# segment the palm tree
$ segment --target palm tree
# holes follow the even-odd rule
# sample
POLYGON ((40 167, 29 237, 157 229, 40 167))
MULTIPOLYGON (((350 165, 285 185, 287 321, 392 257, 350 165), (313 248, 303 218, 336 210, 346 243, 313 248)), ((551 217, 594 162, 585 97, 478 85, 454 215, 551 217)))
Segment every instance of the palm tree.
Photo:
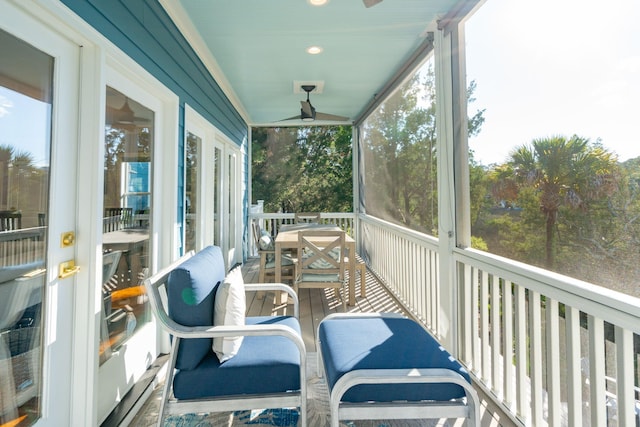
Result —
POLYGON ((8 186, 9 178, 9 165, 11 160, 13 156, 14 150, 13 146, 7 145, 0 145, 0 157, 1 181, 2 185, 0 189, 0 209, 8 209, 8 198, 9 190, 8 186))
POLYGON ((554 265, 554 230, 558 217, 558 212, 561 206, 567 206, 574 209, 588 209, 588 202, 615 192, 617 157, 598 144, 591 144, 588 139, 575 135, 568 139, 562 136, 555 136, 533 140, 530 145, 523 145, 516 148, 510 155, 509 165, 512 169, 517 187, 534 187, 538 193, 541 211, 545 220, 546 248, 546 267, 551 270, 554 265))

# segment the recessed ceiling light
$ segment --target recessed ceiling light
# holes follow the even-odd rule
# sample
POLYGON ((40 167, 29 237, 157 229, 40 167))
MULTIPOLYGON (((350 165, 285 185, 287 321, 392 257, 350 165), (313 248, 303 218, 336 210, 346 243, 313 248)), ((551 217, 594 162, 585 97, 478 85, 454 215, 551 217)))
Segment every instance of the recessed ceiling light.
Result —
POLYGON ((323 50, 321 47, 317 46, 312 46, 306 49, 307 53, 314 55, 321 53, 323 50))
POLYGON ((308 0, 308 3, 314 6, 323 6, 327 4, 329 0, 308 0))

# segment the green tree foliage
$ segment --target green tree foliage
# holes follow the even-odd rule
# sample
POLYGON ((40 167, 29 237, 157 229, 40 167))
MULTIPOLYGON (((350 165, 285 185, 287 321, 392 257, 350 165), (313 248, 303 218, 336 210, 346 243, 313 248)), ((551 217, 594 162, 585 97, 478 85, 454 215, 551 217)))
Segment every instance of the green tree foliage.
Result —
POLYGON ((14 211, 22 213, 22 228, 38 226, 38 213, 46 213, 48 180, 48 167, 41 167, 37 166, 31 152, 16 149, 13 145, 0 145, 0 210, 14 211))
MULTIPOLYGON (((531 262, 537 258, 533 253, 536 245, 526 248, 518 248, 518 243, 512 239, 516 236, 544 235, 544 266, 553 270, 556 266, 556 258, 561 248, 570 244, 569 234, 574 235, 578 231, 585 232, 591 221, 609 197, 616 192, 619 176, 616 157, 605 149, 598 143, 593 144, 587 139, 575 135, 570 138, 555 136, 533 140, 531 144, 522 145, 514 149, 507 164, 496 167, 492 173, 493 197, 507 204, 521 208, 524 213, 519 217, 520 229, 507 231, 511 248, 529 253, 527 261, 531 262), (526 227, 535 228, 527 233, 526 227), (544 221, 544 225, 539 225, 540 218, 544 221), (573 226, 574 232, 568 232, 573 226)), ((528 246, 533 239, 527 239, 529 243, 519 242, 528 246)))
POLYGON ((252 192, 254 201, 265 200, 265 212, 297 212, 310 211, 333 212, 353 212, 352 152, 352 126, 316 126, 301 128, 253 128, 252 133, 252 192))

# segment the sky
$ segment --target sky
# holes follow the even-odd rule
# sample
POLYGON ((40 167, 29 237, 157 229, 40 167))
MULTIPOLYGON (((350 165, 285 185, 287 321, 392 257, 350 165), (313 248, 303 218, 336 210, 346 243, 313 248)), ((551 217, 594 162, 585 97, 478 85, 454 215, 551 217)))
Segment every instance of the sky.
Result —
POLYGON ((640 0, 487 0, 466 23, 467 80, 476 82, 475 102, 469 106, 469 116, 479 109, 485 109, 485 122, 479 135, 470 139, 469 144, 477 161, 485 165, 504 162, 513 147, 529 143, 534 139, 555 135, 569 136, 576 134, 594 141, 600 139, 605 148, 616 153, 620 161, 640 156, 640 139, 638 123, 640 116, 640 32, 637 26, 640 21, 640 0))
POLYGON ((45 166, 49 164, 48 151, 49 136, 47 127, 49 123, 49 105, 43 102, 34 99, 0 86, 0 145, 12 145, 17 152, 28 152, 32 154, 34 164, 38 166, 45 166))

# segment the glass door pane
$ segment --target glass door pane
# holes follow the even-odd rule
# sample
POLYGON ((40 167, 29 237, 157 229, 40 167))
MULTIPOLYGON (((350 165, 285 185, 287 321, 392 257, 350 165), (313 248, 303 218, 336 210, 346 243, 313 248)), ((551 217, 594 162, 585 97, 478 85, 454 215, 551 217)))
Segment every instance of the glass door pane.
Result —
POLYGON ((154 112, 115 89, 106 87, 106 125, 104 171, 103 264, 103 311, 101 328, 100 363, 104 363, 139 329, 151 319, 142 282, 149 274, 150 235, 152 200, 152 154, 154 135, 154 112))
POLYGON ((185 172, 185 252, 197 249, 197 242, 199 230, 197 226, 199 220, 198 213, 200 212, 199 205, 199 185, 200 175, 199 162, 201 142, 201 138, 188 131, 186 143, 185 172))
POLYGON ((42 355, 42 311, 45 282, 47 237, 52 106, 52 93, 54 58, 5 32, 0 29, 0 143, 0 425, 33 425, 41 415, 42 355))
POLYGON ((213 217, 214 225, 214 245, 221 246, 221 223, 220 219, 221 215, 220 207, 221 203, 222 185, 221 173, 222 167, 222 150, 216 146, 214 149, 214 181, 213 185, 214 211, 214 219, 213 217))
POLYGON ((228 187, 226 204, 227 206, 226 230, 227 254, 227 265, 232 267, 235 263, 236 257, 236 211, 237 207, 236 202, 237 193, 236 168, 236 156, 233 152, 228 154, 227 171, 227 179, 228 187))

